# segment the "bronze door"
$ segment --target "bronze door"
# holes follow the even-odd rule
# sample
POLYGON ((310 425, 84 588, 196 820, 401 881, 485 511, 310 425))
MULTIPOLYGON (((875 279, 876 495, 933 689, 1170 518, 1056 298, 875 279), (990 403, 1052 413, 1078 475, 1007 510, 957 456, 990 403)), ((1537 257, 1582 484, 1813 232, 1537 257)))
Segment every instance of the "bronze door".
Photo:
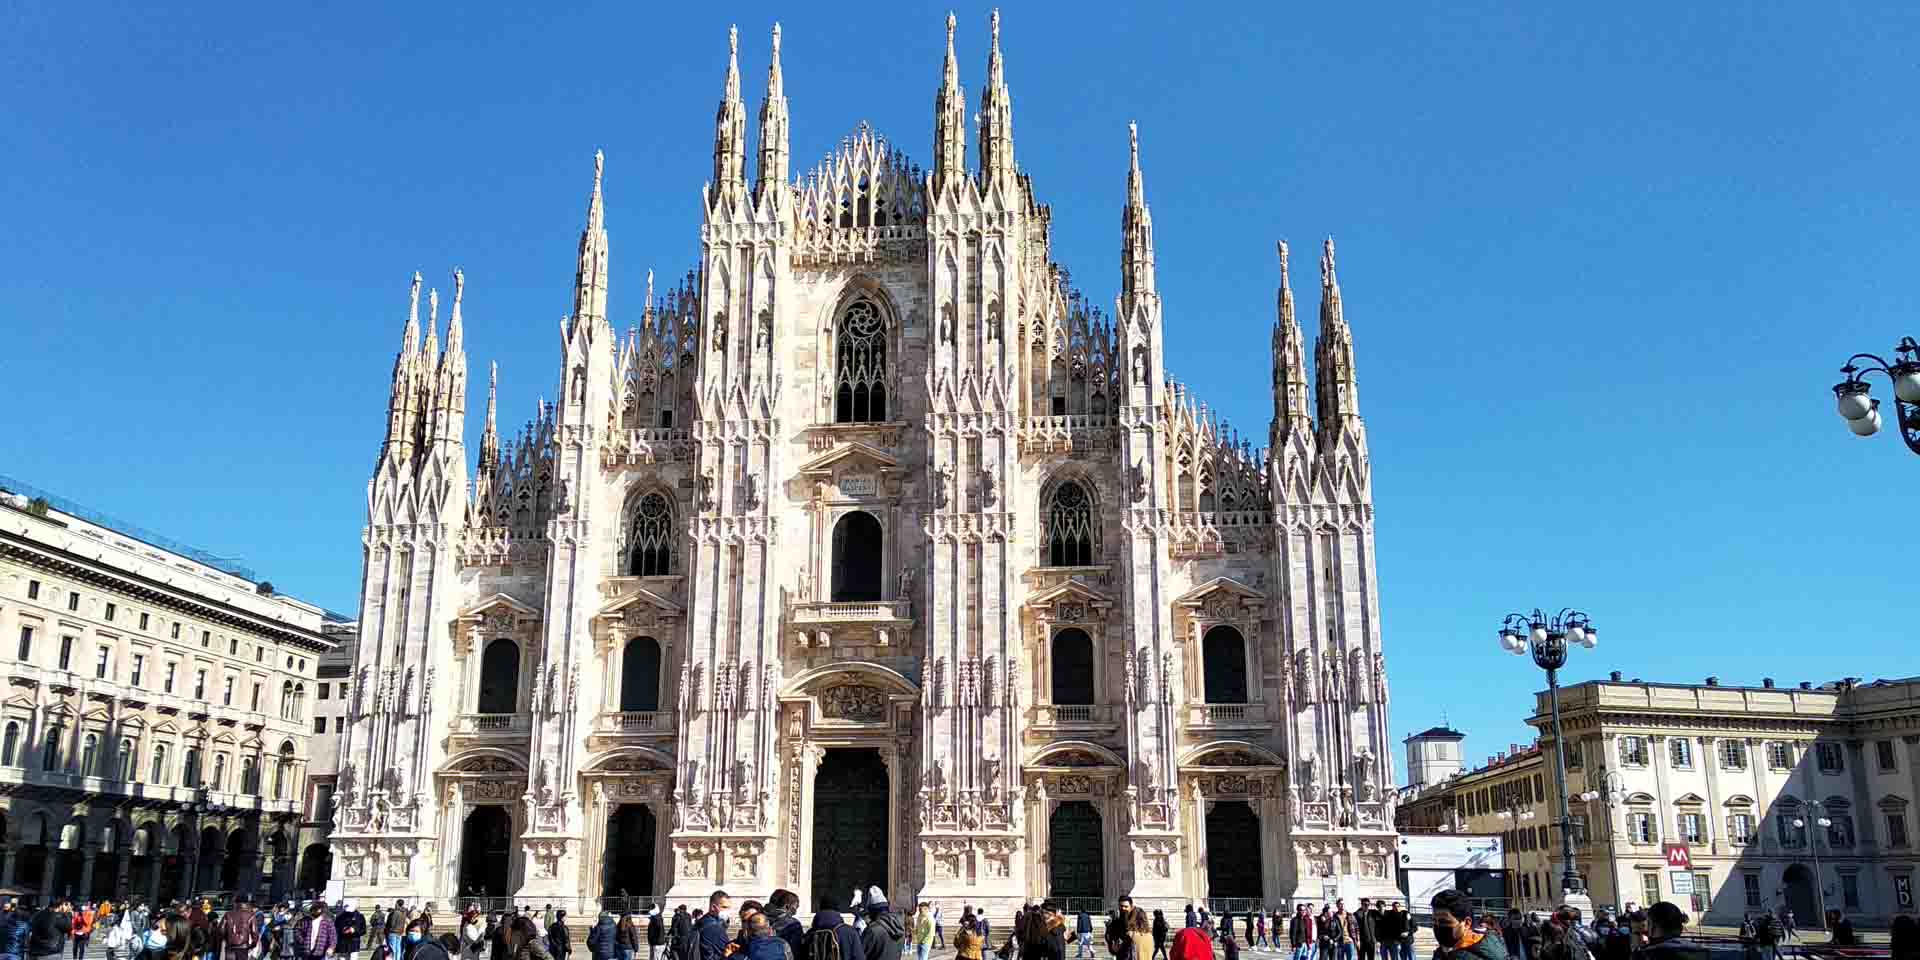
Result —
POLYGON ((1259 818, 1247 801, 1219 801, 1206 815, 1208 896, 1215 898, 1262 898, 1261 837, 1259 818))
POLYGON ((1049 820, 1049 895, 1054 898, 1104 898, 1103 834, 1100 814, 1089 801, 1078 800, 1061 802, 1049 820))
POLYGON ((831 897, 836 905, 845 909, 850 893, 876 885, 888 889, 888 846, 889 842, 887 770, 875 749, 829 749, 817 771, 814 784, 812 891, 813 898, 831 897))

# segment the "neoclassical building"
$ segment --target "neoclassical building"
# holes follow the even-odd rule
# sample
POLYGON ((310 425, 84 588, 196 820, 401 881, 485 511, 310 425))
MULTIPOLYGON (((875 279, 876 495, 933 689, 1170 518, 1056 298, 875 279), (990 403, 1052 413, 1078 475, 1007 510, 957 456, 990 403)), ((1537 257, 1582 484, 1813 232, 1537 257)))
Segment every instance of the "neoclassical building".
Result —
POLYGON ((1322 255, 1318 334, 1311 373, 1280 246, 1269 447, 1258 451, 1170 377, 1162 356, 1168 325, 1203 335, 1162 308, 1137 136, 1119 200, 1122 282, 1110 314, 1079 292, 1050 254, 1050 211, 1014 158, 1013 113, 995 16, 971 159, 951 18, 925 170, 862 124, 816 169, 792 177, 777 26, 753 143, 731 39, 695 270, 610 315, 608 237, 598 156, 556 382, 531 423, 502 435, 491 385, 477 458, 465 448, 464 280, 456 270, 447 325, 415 276, 368 504, 360 633, 341 754, 333 851, 335 889, 361 897, 648 895, 691 900, 714 889, 796 889, 808 903, 877 882, 899 900, 928 895, 997 906, 1040 895, 1278 899, 1327 889, 1390 891, 1395 834, 1367 443, 1331 241, 1322 255))

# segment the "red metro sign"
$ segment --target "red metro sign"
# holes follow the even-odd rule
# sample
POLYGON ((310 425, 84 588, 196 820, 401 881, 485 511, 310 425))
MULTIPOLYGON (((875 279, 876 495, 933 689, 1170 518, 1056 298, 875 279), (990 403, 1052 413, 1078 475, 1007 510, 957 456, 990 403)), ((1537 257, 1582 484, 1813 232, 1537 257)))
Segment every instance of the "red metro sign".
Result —
POLYGON ((1668 867, 1672 869, 1691 870, 1690 853, 1689 848, 1686 844, 1678 843, 1669 843, 1663 845, 1665 859, 1668 867))

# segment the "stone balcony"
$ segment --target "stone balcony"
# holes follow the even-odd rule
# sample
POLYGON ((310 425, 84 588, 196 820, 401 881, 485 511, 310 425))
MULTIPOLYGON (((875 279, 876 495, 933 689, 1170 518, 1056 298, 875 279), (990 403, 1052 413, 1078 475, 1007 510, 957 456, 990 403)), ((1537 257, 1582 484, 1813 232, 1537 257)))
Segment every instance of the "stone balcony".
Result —
POLYGON ((1060 704, 1042 703, 1033 705, 1031 713, 1031 729, 1039 732, 1058 733, 1097 733, 1116 729, 1120 718, 1119 708, 1103 704, 1060 704))
POLYGON ((1269 717, 1266 705, 1262 703, 1190 703, 1185 706, 1187 728, 1191 730, 1238 730, 1269 729, 1273 721, 1269 717))
POLYGON ((807 649, 828 648, 837 645, 864 645, 887 647, 908 642, 914 624, 910 600, 882 600, 874 601, 813 602, 792 604, 788 611, 788 623, 799 647, 807 649))
POLYGON ((670 711, 618 711, 599 714, 595 732, 602 735, 614 737, 646 737, 670 735, 674 729, 674 713, 670 711))
POLYGON ((527 713, 470 713, 457 716, 452 726, 451 735, 479 739, 502 739, 511 740, 524 739, 530 736, 531 718, 527 713))

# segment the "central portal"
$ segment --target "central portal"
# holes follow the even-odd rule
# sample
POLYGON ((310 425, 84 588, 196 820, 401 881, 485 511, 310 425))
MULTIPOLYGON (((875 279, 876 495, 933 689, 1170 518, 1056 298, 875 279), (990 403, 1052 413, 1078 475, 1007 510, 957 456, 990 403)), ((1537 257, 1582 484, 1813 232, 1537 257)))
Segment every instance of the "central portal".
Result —
POLYGON ((876 749, 827 749, 815 775, 812 829, 812 894, 816 901, 829 898, 836 908, 847 908, 849 894, 876 884, 886 890, 889 880, 889 782, 887 769, 876 749))

